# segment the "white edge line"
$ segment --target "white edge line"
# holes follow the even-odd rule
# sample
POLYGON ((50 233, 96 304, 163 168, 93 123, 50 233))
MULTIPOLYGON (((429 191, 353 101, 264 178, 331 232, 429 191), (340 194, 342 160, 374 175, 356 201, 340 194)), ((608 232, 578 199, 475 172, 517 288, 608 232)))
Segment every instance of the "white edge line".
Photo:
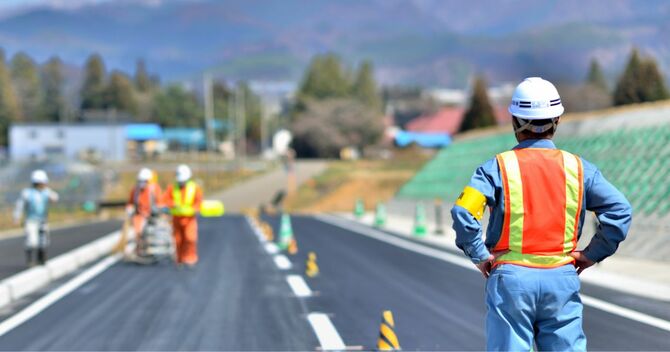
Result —
POLYGON ((282 270, 288 270, 292 268, 292 265, 288 258, 284 255, 279 254, 281 255, 274 255, 273 259, 277 267, 282 270))
POLYGON ((298 275, 289 275, 285 278, 287 282, 297 297, 308 297, 312 296, 312 291, 302 277, 298 275))
POLYGON ((323 350, 345 350, 346 346, 328 316, 323 313, 310 313, 307 318, 315 333, 323 350))
MULTIPOLYGON (((444 261, 454 264, 473 271, 479 270, 467 259, 406 240, 369 228, 364 225, 352 224, 345 220, 341 220, 337 218, 327 215, 316 215, 315 218, 326 223, 358 233, 396 246, 444 261)), ((580 294, 584 305, 648 325, 664 330, 670 331, 670 321, 662 319, 627 308, 623 307, 586 295, 580 294)))
POLYGON ((19 312, 0 323, 0 337, 8 332, 32 318, 62 298, 83 285, 101 273, 120 260, 121 255, 114 255, 106 258, 101 261, 70 280, 64 284, 36 301, 19 312))

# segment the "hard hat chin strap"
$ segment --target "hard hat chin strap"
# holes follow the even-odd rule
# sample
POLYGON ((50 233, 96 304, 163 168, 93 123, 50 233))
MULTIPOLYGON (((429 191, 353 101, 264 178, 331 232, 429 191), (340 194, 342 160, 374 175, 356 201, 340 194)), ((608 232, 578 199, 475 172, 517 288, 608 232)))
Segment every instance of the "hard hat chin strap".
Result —
POLYGON ((545 132, 553 128, 556 128, 558 122, 558 118, 553 118, 547 123, 543 125, 538 125, 532 124, 532 120, 527 120, 517 117, 513 117, 513 124, 515 133, 520 133, 524 131, 528 131, 533 133, 540 134, 545 132))

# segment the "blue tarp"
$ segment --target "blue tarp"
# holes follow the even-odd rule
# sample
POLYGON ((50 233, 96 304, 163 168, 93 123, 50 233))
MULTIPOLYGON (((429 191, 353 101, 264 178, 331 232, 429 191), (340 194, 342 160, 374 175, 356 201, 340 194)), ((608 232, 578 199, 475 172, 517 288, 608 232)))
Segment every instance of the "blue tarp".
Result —
POLYGON ((428 133, 418 132, 398 131, 395 135, 395 142, 398 146, 403 147, 407 146, 413 143, 415 143, 422 147, 429 148, 439 148, 448 146, 451 142, 451 137, 445 133, 428 133))
POLYGON ((163 134, 165 140, 169 143, 177 143, 183 147, 196 148, 201 148, 206 146, 206 138, 205 133, 202 129, 196 128, 166 128, 163 134))
POLYGON ((128 124, 125 129, 126 139, 136 141, 159 140, 163 138, 163 132, 161 128, 158 124, 128 124))

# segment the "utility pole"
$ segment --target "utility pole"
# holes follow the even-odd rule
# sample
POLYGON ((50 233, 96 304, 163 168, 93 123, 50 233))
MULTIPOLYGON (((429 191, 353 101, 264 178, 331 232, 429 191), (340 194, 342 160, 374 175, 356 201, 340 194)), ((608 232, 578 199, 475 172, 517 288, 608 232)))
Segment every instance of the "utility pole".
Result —
POLYGON ((239 139, 240 167, 243 167, 246 155, 246 115, 245 96, 245 92, 239 86, 236 94, 240 94, 237 100, 237 127, 239 135, 239 139))
POLYGON ((211 152, 215 150, 216 146, 215 136, 214 131, 214 119, 213 102, 212 81, 210 73, 205 72, 203 79, 203 88, 205 111, 205 122, 207 141, 207 150, 211 152))

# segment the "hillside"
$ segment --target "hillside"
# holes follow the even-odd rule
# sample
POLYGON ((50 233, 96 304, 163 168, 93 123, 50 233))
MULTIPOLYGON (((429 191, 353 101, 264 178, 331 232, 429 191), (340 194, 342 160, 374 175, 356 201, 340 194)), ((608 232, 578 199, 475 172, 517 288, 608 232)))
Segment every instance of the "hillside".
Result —
POLYGON ((74 8, 32 7, 0 18, 0 44, 11 53, 22 49, 42 61, 54 53, 70 63, 81 64, 90 52, 97 51, 105 57, 110 67, 131 70, 137 57, 145 57, 150 68, 168 79, 189 78, 210 67, 229 78, 288 80, 297 79, 313 53, 336 51, 352 64, 365 57, 377 62, 377 73, 382 82, 453 86, 462 86, 473 71, 483 71, 494 81, 516 80, 526 74, 539 74, 558 81, 582 80, 590 57, 600 58, 611 81, 618 74, 632 45, 637 45, 658 58, 664 71, 670 71, 670 21, 670 3, 661 0, 604 2, 600 1, 546 1, 518 0, 503 2, 489 0, 472 2, 428 0, 397 0, 341 1, 313 0, 139 1, 123 0, 110 2, 105 1, 74 8))

